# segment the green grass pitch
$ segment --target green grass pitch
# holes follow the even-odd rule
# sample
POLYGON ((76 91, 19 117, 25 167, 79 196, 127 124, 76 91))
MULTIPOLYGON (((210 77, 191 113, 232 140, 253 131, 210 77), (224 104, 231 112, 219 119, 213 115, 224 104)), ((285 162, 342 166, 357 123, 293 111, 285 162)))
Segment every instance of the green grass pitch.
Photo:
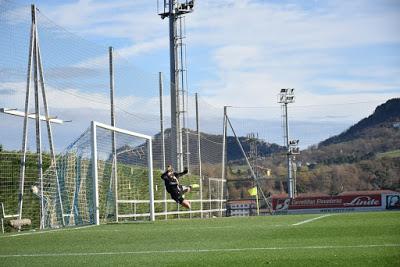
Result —
POLYGON ((0 235, 0 266, 400 266, 400 212, 370 212, 366 213, 358 213, 299 215, 204 219, 188 219, 139 223, 102 225, 75 229, 66 229, 55 231, 0 235))

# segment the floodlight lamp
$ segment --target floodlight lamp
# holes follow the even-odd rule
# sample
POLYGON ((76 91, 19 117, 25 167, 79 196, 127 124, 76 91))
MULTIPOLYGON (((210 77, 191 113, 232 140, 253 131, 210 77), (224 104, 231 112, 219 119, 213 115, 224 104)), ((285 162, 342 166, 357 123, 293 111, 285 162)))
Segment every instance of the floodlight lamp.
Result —
POLYGON ((286 88, 282 88, 281 91, 281 93, 286 93, 287 91, 287 89, 286 88))
POLYGON ((291 90, 290 88, 290 93, 293 94, 294 92, 294 88, 292 88, 291 90))
POLYGON ((294 153, 294 155, 298 154, 296 155, 300 154, 300 149, 297 147, 292 148, 290 149, 290 153, 293 155, 294 153))
POLYGON ((193 11, 194 4, 194 0, 189 1, 187 0, 185 2, 181 3, 180 4, 178 0, 178 10, 183 13, 181 14, 189 13, 193 11))
POLYGON ((291 145, 297 145, 299 142, 299 140, 290 140, 289 143, 291 145))

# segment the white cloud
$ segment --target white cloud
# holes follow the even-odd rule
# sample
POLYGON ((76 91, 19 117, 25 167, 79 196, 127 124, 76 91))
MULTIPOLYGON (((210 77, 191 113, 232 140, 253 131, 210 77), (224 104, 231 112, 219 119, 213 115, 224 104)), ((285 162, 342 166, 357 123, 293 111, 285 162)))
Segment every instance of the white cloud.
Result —
POLYGON ((400 83, 389 83, 384 81, 378 82, 374 82, 359 80, 360 81, 354 80, 350 81, 336 80, 325 80, 319 84, 321 88, 334 88, 336 92, 351 93, 358 93, 356 94, 367 92, 380 92, 384 93, 389 90, 398 90, 400 86, 400 83))
POLYGON ((56 6, 52 5, 43 7, 46 14, 60 25, 75 32, 80 34, 113 38, 125 38, 132 41, 145 41, 150 39, 159 37, 163 30, 163 26, 159 18, 156 13, 156 3, 149 4, 147 0, 123 1, 107 1, 81 0, 76 2, 56 6))
MULTIPOLYGON (((228 43, 239 44, 266 45, 267 48, 283 49, 304 48, 323 48, 358 45, 367 43, 400 42, 400 36, 396 33, 399 26, 398 10, 375 12, 375 10, 367 10, 359 5, 348 5, 341 1, 334 5, 327 6, 321 5, 320 9, 307 10, 298 5, 270 4, 265 1, 232 1, 230 5, 222 5, 216 1, 200 1, 194 13, 188 16, 187 25, 189 30, 194 30, 189 34, 195 43, 199 42, 219 45, 228 43)), ((366 6, 375 5, 374 1, 364 1, 366 6)))
MULTIPOLYGON (((168 43, 165 38, 158 38, 160 39, 155 39, 145 42, 139 43, 129 46, 121 48, 113 49, 115 50, 114 54, 115 60, 121 59, 123 63, 128 58, 133 58, 136 56, 141 55, 152 52, 159 49, 167 47, 168 43)), ((106 69, 109 67, 109 57, 108 52, 104 52, 104 54, 97 57, 90 58, 86 59, 82 59, 82 61, 78 63, 74 64, 74 67, 81 68, 86 68, 93 69, 97 68, 106 69)))
POLYGON ((164 49, 168 47, 168 38, 164 37, 166 38, 161 38, 153 39, 150 41, 138 43, 138 44, 123 48, 117 50, 118 53, 123 57, 133 57, 138 55, 142 55, 146 53, 152 52, 159 49, 164 48, 164 49))

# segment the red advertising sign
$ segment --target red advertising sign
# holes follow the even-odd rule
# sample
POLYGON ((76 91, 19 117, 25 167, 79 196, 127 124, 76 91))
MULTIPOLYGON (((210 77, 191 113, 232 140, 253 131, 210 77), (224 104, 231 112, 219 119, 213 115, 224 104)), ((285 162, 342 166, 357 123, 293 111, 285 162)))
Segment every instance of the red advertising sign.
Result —
POLYGON ((338 208, 342 209, 351 208, 378 207, 382 206, 381 199, 381 194, 368 194, 366 195, 356 195, 334 196, 308 197, 299 197, 291 200, 286 198, 273 198, 272 201, 273 209, 276 211, 292 210, 309 209, 325 209, 338 208))

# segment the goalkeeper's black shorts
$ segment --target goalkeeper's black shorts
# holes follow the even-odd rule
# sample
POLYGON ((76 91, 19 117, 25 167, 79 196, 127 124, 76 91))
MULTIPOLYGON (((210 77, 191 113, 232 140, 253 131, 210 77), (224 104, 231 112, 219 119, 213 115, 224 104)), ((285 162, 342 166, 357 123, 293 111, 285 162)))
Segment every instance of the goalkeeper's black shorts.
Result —
POLYGON ((188 187, 186 186, 179 185, 173 188, 169 188, 169 190, 167 190, 170 194, 172 199, 174 199, 177 203, 182 204, 182 203, 184 200, 184 192, 185 194, 188 190, 188 187))

